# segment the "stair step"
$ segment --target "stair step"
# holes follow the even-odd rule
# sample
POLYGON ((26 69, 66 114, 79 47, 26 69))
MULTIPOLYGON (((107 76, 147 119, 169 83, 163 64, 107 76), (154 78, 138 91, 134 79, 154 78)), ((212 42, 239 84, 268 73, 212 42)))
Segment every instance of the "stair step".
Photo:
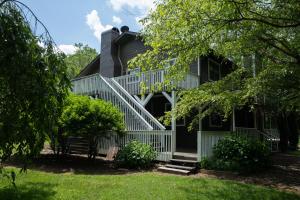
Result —
POLYGON ((199 163, 197 161, 193 160, 178 159, 172 159, 169 161, 173 162, 182 163, 195 164, 199 163))
POLYGON ((174 174, 183 175, 188 175, 192 172, 188 170, 178 169, 166 167, 160 167, 159 166, 158 171, 170 173, 174 174))
POLYGON ((72 148, 89 148, 89 145, 80 145, 74 144, 70 144, 69 147, 72 148))
POLYGON ((195 167, 186 166, 176 165, 168 164, 164 166, 168 168, 181 169, 186 170, 193 171, 197 168, 195 167))

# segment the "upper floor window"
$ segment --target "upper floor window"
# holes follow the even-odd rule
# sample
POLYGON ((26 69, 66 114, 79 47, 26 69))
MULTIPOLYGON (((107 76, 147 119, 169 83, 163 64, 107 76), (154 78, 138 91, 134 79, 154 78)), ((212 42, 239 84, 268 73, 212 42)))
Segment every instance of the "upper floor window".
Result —
POLYGON ((220 67, 220 63, 217 62, 209 58, 208 61, 208 79, 211 81, 216 81, 220 79, 221 77, 220 67))

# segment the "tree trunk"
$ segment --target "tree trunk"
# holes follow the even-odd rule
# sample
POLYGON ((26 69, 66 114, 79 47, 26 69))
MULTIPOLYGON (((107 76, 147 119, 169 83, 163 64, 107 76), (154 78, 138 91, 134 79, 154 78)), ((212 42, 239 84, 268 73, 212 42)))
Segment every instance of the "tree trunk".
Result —
POLYGON ((297 114, 294 112, 292 112, 288 117, 288 124, 290 132, 289 137, 289 146, 291 150, 297 150, 298 146, 299 138, 298 128, 297 121, 297 114))
POLYGON ((283 152, 287 151, 288 147, 288 138, 289 131, 287 118, 285 113, 283 112, 281 112, 278 117, 278 127, 280 134, 280 148, 282 152, 283 152))

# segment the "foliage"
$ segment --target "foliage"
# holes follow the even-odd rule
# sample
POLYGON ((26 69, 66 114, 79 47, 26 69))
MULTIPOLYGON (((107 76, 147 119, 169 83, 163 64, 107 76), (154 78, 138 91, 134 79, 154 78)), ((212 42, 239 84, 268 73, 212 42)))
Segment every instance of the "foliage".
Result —
POLYGON ((250 172, 257 171, 264 168, 268 167, 270 163, 270 151, 267 147, 266 144, 256 139, 252 139, 243 137, 235 136, 231 136, 226 138, 219 141, 215 146, 213 150, 213 154, 212 158, 207 158, 201 161, 201 167, 206 168, 218 169, 223 170, 235 170, 243 172, 250 172))
POLYGON ((5 3, 1 0, 0 13, 0 163, 6 160, 13 154, 21 157, 25 159, 39 154, 43 146, 46 137, 51 131, 61 113, 64 100, 70 86, 70 83, 66 76, 65 67, 63 60, 63 55, 57 52, 51 39, 47 38, 50 35, 37 37, 33 33, 28 22, 23 13, 14 3, 5 3))
POLYGON ((230 61, 234 62, 233 71, 226 79, 211 83, 206 83, 195 89, 180 93, 181 100, 173 111, 174 115, 178 118, 188 115, 191 110, 198 109, 206 112, 198 114, 201 118, 214 112, 220 113, 227 117, 231 114, 233 107, 239 108, 244 105, 248 106, 252 109, 256 109, 258 104, 265 104, 263 109, 285 117, 294 112, 299 114, 300 103, 300 2, 296 0, 284 1, 280 0, 260 1, 238 0, 224 0, 220 1, 202 0, 162 0, 157 2, 156 9, 142 21, 144 25, 142 33, 146 45, 152 48, 130 61, 130 67, 142 66, 144 70, 163 68, 170 58, 176 58, 176 63, 167 69, 170 79, 179 79, 184 78, 185 72, 189 72, 189 65, 199 57, 213 54, 226 62, 230 61))
POLYGON ((156 151, 154 150, 152 146, 145 144, 142 143, 138 141, 132 141, 129 143, 123 148, 119 151, 116 157, 116 161, 118 165, 122 167, 135 168, 149 168, 152 164, 157 155, 156 151))
POLYGON ((65 60, 67 67, 67 72, 68 76, 70 79, 75 78, 75 76, 79 74, 79 72, 93 60, 97 55, 97 51, 87 45, 83 45, 82 43, 76 43, 75 45, 76 49, 75 53, 70 55, 67 55, 65 59, 65 60))
POLYGON ((125 126, 123 120, 123 114, 116 108, 110 103, 99 99, 91 99, 90 97, 86 96, 70 95, 67 100, 62 113, 59 123, 59 127, 63 130, 63 134, 67 136, 94 136, 104 134, 110 131, 120 134, 124 134, 125 126))

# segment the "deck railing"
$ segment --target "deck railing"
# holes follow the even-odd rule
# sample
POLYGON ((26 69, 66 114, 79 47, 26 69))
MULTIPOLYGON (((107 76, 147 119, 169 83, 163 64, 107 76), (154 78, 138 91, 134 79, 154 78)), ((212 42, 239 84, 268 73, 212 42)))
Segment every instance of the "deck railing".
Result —
POLYGON ((198 161, 200 161, 204 158, 206 158, 212 156, 213 151, 213 147, 217 144, 219 140, 230 134, 230 132, 222 131, 198 131, 197 139, 197 143, 198 147, 197 146, 198 161))
POLYGON ((98 140, 98 153, 101 154, 107 154, 109 147, 113 147, 113 146, 122 148, 123 147, 131 141, 136 140, 141 142, 152 146, 158 154, 156 160, 161 161, 169 161, 172 157, 172 147, 171 143, 172 139, 172 131, 163 131, 155 130, 153 131, 127 131, 125 135, 123 136, 119 136, 115 134, 108 134, 108 136, 104 137, 99 137, 98 140))
POLYGON ((186 76, 183 80, 178 82, 178 83, 169 84, 165 84, 165 80, 166 72, 165 70, 152 70, 154 71, 150 71, 139 73, 127 75, 112 78, 115 80, 132 95, 138 95, 144 93, 156 92, 161 91, 166 91, 168 90, 177 88, 178 89, 187 89, 194 88, 199 86, 199 77, 196 75, 190 73, 186 75, 186 76))

